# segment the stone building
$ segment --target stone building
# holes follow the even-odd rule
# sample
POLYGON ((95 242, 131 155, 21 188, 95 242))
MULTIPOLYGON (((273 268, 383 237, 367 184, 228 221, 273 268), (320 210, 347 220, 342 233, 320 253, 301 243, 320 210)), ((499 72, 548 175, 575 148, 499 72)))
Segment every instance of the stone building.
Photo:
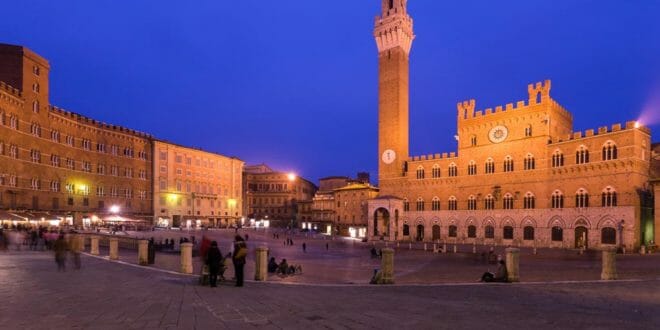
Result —
POLYGON ((236 224, 242 216, 242 172, 244 162, 234 157, 229 157, 197 149, 182 146, 159 140, 154 140, 154 178, 153 183, 155 216, 157 225, 163 227, 184 227, 191 228, 203 226, 218 227, 225 227, 236 224))
POLYGON ((377 196, 379 188, 372 186, 369 182, 369 173, 358 173, 357 180, 346 176, 333 176, 319 179, 319 189, 311 202, 311 207, 308 213, 303 215, 303 228, 310 228, 329 235, 333 234, 354 237, 365 237, 366 233, 368 216, 367 201, 377 196))
POLYGON ((268 220, 271 226, 286 226, 297 227, 297 221, 302 219, 299 214, 299 202, 310 201, 318 188, 313 183, 295 174, 275 171, 264 165, 245 166, 243 176, 243 186, 245 206, 245 214, 249 219, 258 221, 263 220, 268 220))
POLYGON ((49 62, 26 47, 0 44, 0 209, 2 213, 0 220, 28 221, 35 222, 47 221, 58 223, 62 221, 72 224, 86 226, 100 220, 108 222, 126 223, 136 221, 150 222, 148 217, 153 214, 151 182, 152 174, 152 144, 150 135, 122 127, 108 124, 52 106, 49 102, 49 62))
POLYGON ((550 96, 550 80, 529 85, 527 100, 477 111, 475 99, 457 104, 457 152, 416 156, 409 156, 409 55, 414 37, 412 18, 407 14, 406 0, 383 0, 382 15, 376 18, 374 34, 378 48, 379 72, 379 174, 380 197, 369 201, 369 237, 373 239, 435 241, 572 248, 623 245, 631 249, 654 240, 653 221, 646 196, 650 195, 649 174, 651 151, 650 131, 633 121, 574 133, 572 115, 550 96))

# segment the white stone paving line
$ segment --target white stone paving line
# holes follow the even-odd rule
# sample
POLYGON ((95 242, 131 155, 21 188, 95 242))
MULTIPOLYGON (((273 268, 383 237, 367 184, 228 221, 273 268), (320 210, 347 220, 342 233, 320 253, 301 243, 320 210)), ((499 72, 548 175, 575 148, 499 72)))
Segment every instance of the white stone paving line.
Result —
MULTIPOLYGON (((480 282, 472 283, 455 283, 403 284, 375 285, 366 283, 346 284, 326 284, 310 283, 288 282, 257 281, 245 279, 244 282, 249 283, 259 283, 271 285, 298 286, 331 287, 371 287, 375 288, 382 287, 440 287, 444 286, 448 287, 469 286, 481 286, 485 285, 494 286, 525 285, 540 285, 563 284, 591 284, 600 283, 598 284, 632 282, 659 281, 660 277, 653 279, 634 279, 612 280, 590 280, 580 281, 576 280, 554 281, 521 282, 511 283, 484 283, 480 282)), ((157 268, 138 265, 118 260, 112 261, 113 262, 141 269, 156 271, 170 274, 189 277, 199 277, 199 275, 193 274, 188 274, 157 268)), ((82 252, 82 254, 99 259, 110 261, 109 257, 97 256, 82 252)))

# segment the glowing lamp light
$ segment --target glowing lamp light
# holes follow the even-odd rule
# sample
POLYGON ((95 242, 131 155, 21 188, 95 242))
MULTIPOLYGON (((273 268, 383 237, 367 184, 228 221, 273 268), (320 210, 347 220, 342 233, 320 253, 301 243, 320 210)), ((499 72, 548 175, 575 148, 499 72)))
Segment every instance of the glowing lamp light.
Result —
POLYGON ((639 121, 636 121, 634 124, 634 128, 640 128, 641 125, 639 121))
POLYGON ((287 177, 289 181, 293 181, 297 178, 296 177, 295 173, 292 172, 288 174, 287 177))
POLYGON ((118 213, 119 213, 120 209, 121 208, 117 205, 112 205, 109 210, 110 210, 110 212, 115 214, 118 213))

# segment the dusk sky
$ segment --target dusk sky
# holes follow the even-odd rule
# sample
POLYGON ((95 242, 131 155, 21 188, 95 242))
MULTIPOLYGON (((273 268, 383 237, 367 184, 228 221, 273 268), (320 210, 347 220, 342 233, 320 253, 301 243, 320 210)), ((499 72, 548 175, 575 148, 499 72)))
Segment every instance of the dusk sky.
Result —
MULTIPOLYGON (((264 162, 279 170, 293 171, 315 182, 321 177, 333 175, 353 175, 359 171, 369 171, 374 182, 377 177, 377 51, 372 35, 374 16, 380 12, 380 0, 268 0, 132 1, 104 0, 48 1, 23 0, 3 2, 3 18, 0 22, 0 42, 26 46, 51 61, 51 104, 107 122, 139 130, 172 142, 239 157, 249 164, 264 162)), ((411 53, 411 155, 455 151, 456 102, 475 97, 478 110, 527 99, 527 83, 552 79, 551 96, 574 114, 574 131, 639 119, 653 130, 653 141, 660 141, 660 1, 587 0, 519 1, 463 1, 409 0, 409 11, 415 22, 416 39, 411 53)))

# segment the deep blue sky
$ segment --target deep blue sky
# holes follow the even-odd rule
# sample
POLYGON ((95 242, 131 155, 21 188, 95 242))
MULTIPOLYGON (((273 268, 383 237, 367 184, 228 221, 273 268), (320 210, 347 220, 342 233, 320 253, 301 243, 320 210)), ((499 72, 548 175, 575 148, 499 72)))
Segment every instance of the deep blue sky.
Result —
MULTIPOLYGON (((373 17, 380 12, 380 0, 198 0, 194 1, 44 0, 22 0, 3 3, 0 24, 0 42, 25 45, 51 61, 51 103, 101 120, 137 129, 171 141, 239 157, 250 163, 265 162, 280 170, 293 170, 312 180, 331 175, 352 175, 364 169, 377 177, 377 51, 372 37, 373 17)), ((527 98, 526 84, 550 78, 553 82, 551 95, 575 115, 575 131, 637 119, 644 109, 658 118, 660 114, 660 1, 586 0, 520 1, 461 1, 409 0, 409 11, 415 20, 416 39, 411 56, 411 151, 412 155, 455 151, 455 103, 465 99, 476 98, 478 110, 527 98)), ((651 126, 656 142, 660 137, 659 118, 651 126)))

